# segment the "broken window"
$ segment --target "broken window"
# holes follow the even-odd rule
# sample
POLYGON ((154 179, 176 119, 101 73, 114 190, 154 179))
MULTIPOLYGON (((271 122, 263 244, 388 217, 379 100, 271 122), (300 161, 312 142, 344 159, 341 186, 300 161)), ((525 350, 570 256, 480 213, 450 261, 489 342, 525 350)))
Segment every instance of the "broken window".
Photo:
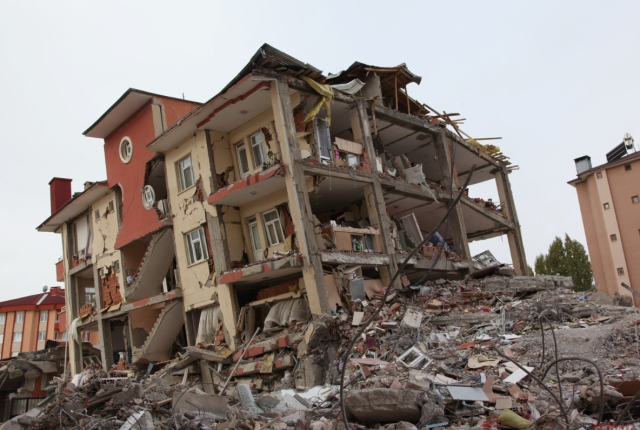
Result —
POLYGON ((279 212, 275 209, 264 213, 263 216, 266 232, 267 230, 267 237, 269 242, 269 246, 272 246, 284 243, 284 233, 281 222, 279 212))
POLYGON ((90 255, 90 238, 89 229, 88 216, 84 215, 74 223, 75 241, 75 256, 80 260, 86 259, 88 252, 90 255))
POLYGON ((94 287, 86 287, 85 290, 85 303, 88 304, 94 303, 96 302, 95 289, 94 287))
POLYGON ((195 182, 193 169, 191 156, 189 155, 181 160, 177 163, 179 179, 180 179, 180 192, 194 186, 195 182))
POLYGON ((186 234, 187 245, 189 258, 189 264, 194 264, 202 261, 208 259, 208 255, 204 231, 205 230, 201 227, 191 232, 186 234))
POLYGON ((259 234, 258 225, 256 217, 254 216, 247 219, 248 229, 254 256, 254 262, 261 261, 262 259, 263 251, 259 234))
POLYGON ((321 159, 331 160, 331 142, 330 131, 325 119, 320 118, 316 118, 314 123, 316 127, 317 132, 318 146, 321 159))
POLYGON ((264 149, 264 138, 262 132, 258 132, 250 137, 254 166, 255 169, 261 166, 266 163, 266 157, 264 149))
POLYGON ((236 144, 236 152, 238 160, 238 164, 241 177, 245 177, 249 175, 250 171, 249 168, 248 157, 244 141, 240 143, 236 144))

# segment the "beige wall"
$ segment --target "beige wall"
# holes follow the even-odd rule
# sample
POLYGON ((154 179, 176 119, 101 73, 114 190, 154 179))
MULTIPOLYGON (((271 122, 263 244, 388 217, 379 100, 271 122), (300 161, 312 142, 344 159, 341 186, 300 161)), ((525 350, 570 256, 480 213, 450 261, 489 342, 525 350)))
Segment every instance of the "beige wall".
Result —
POLYGON ((589 252, 594 274, 594 279, 600 290, 609 294, 619 293, 625 295, 630 295, 620 284, 624 282, 640 292, 640 266, 634 263, 640 260, 640 204, 632 204, 631 196, 640 194, 640 160, 629 161, 632 170, 627 171, 624 163, 595 171, 583 181, 576 184, 589 252), (624 275, 618 274, 617 268, 623 268, 624 275), (603 204, 609 203, 610 208, 605 210, 603 204), (613 233, 617 238, 616 242, 611 240, 613 233), (598 178, 597 173, 601 173, 602 177, 598 178))
MULTIPOLYGON (((210 303, 215 290, 213 287, 204 287, 209 277, 209 267, 206 260, 192 265, 189 264, 185 238, 185 234, 202 226, 206 226, 206 213, 215 214, 215 209, 205 201, 211 193, 210 179, 211 173, 205 131, 198 131, 195 136, 188 139, 175 149, 165 154, 165 159, 167 174, 167 188, 173 216, 173 225, 176 253, 176 259, 179 271, 185 309, 203 306, 210 303), (204 197, 204 201, 200 202, 196 196, 197 186, 181 191, 179 189, 179 180, 176 163, 185 157, 191 155, 195 181, 201 184, 204 197)), ((211 132, 212 141, 219 141, 225 137, 223 133, 211 132)))

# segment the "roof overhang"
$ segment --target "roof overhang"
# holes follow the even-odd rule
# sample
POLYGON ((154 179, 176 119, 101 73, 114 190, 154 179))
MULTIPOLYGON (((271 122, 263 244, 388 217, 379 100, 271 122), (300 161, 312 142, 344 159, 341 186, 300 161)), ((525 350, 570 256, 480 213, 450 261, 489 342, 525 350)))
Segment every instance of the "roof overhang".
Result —
MULTIPOLYGON (((84 131, 83 135, 96 138, 105 138, 114 131, 114 130, 156 96, 174 99, 176 98, 161 95, 136 89, 130 88, 93 124, 86 130, 84 131)), ((176 99, 181 101, 184 99, 176 99)))
POLYGON ((62 224, 73 218, 82 212, 100 198, 106 195, 110 190, 106 182, 96 182, 80 194, 71 199, 55 212, 36 229, 41 232, 56 232, 62 224))

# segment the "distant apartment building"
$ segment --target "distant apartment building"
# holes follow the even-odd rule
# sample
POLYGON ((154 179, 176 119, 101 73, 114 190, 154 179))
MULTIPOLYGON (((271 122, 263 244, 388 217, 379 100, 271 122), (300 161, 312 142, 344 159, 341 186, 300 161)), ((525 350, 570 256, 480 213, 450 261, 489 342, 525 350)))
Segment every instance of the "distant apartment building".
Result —
MULTIPOLYGON (((577 171, 577 178, 569 182, 577 191, 587 244, 595 281, 599 291, 613 296, 617 293, 624 295, 632 295, 630 291, 623 287, 622 282, 640 294, 640 152, 628 153, 628 149, 633 149, 633 141, 628 139, 606 155, 609 162, 592 168, 590 156, 579 157, 575 160, 577 171)), ((640 305, 640 301, 637 295, 634 299, 636 306, 640 305)))
MULTIPOLYGON (((55 178, 50 182, 51 214, 37 230, 62 234, 63 260, 56 267, 67 288, 67 323, 76 338, 87 332, 99 332, 103 365, 108 368, 122 355, 135 364, 164 361, 182 346, 223 339, 231 348, 248 339, 255 330, 273 324, 272 309, 284 309, 280 322, 309 318, 335 308, 343 296, 385 289, 403 259, 443 217, 475 164, 470 184, 494 181, 501 202, 463 196, 444 228, 410 260, 394 287, 445 276, 460 279, 475 270, 468 242, 507 235, 516 274, 527 275, 527 264, 509 177, 513 166, 496 147, 462 137, 448 116, 435 113, 408 95, 407 84, 422 82, 404 65, 388 68, 355 63, 338 75, 329 75, 265 44, 231 82, 207 102, 200 103, 129 89, 84 134, 104 141, 107 180, 86 183, 83 191, 72 195, 70 179, 55 178)), ((82 369, 81 350, 70 340, 73 373, 82 369)))
POLYGON ((46 292, 6 301, 0 302, 0 330, 1 358, 4 359, 15 356, 22 352, 36 351, 44 348, 47 340, 63 340, 66 336, 66 325, 60 326, 59 314, 65 305, 65 290, 59 287, 52 287, 46 292))

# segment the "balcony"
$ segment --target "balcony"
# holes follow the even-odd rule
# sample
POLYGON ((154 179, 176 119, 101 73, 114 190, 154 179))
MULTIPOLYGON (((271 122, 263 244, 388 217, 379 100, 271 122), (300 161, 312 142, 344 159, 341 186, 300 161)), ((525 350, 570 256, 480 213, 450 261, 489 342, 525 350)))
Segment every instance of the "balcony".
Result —
POLYGON ((282 165, 277 164, 259 173, 249 176, 220 189, 209 197, 208 202, 214 205, 225 205, 238 207, 286 187, 284 176, 286 171, 282 165))

